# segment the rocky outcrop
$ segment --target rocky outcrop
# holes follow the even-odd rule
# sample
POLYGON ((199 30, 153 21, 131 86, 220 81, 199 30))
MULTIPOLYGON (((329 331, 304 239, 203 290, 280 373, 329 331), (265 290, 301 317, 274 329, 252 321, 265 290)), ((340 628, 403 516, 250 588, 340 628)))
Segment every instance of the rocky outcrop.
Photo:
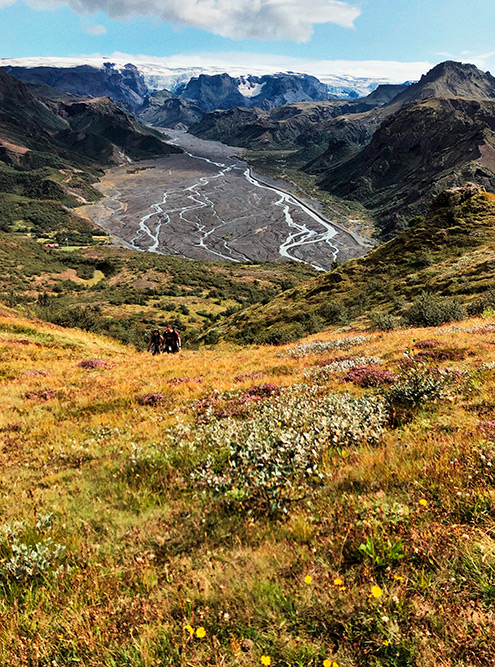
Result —
POLYGON ((167 91, 160 91, 149 96, 146 101, 144 106, 140 112, 139 117, 145 122, 153 126, 166 128, 181 129, 185 129, 200 122, 204 115, 200 108, 193 102, 174 97, 167 91))

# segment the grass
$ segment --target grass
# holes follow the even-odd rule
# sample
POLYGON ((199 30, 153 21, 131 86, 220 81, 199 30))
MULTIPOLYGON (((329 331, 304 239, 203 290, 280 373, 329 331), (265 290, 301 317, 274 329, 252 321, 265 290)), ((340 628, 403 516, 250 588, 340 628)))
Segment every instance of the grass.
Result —
MULTIPOLYGON (((349 350, 330 350, 293 357, 285 347, 227 345, 156 358, 122 345, 112 339, 23 318, 6 307, 0 313, 0 382, 1 386, 0 439, 2 523, 11 527, 23 520, 16 537, 0 538, 0 665, 72 665, 154 667, 160 665, 257 665, 268 655, 273 665, 316 667, 329 660, 341 666, 490 665, 495 650, 491 608, 495 589, 493 523, 495 495, 494 371, 482 366, 493 360, 491 319, 470 319, 459 326, 371 333, 349 350), (219 475, 226 454, 224 434, 239 424, 240 432, 257 437, 248 424, 267 424, 277 395, 245 401, 249 389, 265 383, 298 393, 310 370, 346 356, 381 358, 380 368, 398 373, 407 350, 413 355, 423 349, 417 342, 434 339, 441 350, 464 350, 452 361, 424 362, 429 369, 450 367, 460 372, 458 384, 434 400, 423 403, 398 425, 387 424, 378 444, 364 442, 336 446, 324 440, 319 467, 322 478, 301 477, 297 503, 290 501, 285 511, 272 513, 222 489, 217 491, 199 474, 209 455, 219 475), (43 572, 14 576, 5 571, 14 543, 47 549, 49 565, 43 572), (155 406, 143 403, 143 396, 161 394, 155 406), (107 362, 84 369, 83 360, 107 362), (214 408, 203 410, 197 401, 209 401, 214 408), (66 547, 56 556, 53 545, 66 547)), ((313 389, 317 398, 380 396, 381 389, 364 389, 343 380, 338 369, 313 389)), ((344 334, 328 331, 317 336, 325 342, 340 339, 344 334)), ((282 438, 296 437, 286 425, 282 438)), ((304 402, 298 417, 304 423, 304 402)))
POLYGON ((145 335, 156 326, 163 327, 169 320, 178 328, 186 344, 226 313, 233 312, 248 304, 266 301, 282 291, 316 274, 315 270, 299 263, 244 264, 201 262, 104 246, 66 251, 65 246, 59 250, 44 249, 34 239, 11 233, 0 234, 0 261, 4 270, 0 279, 0 300, 11 306, 16 305, 26 313, 51 321, 108 333, 123 341, 141 348, 146 348, 145 335))
POLYGON ((485 308, 481 302, 486 298, 489 307, 489 295, 495 277, 493 265, 495 212, 494 199, 483 191, 457 190, 449 191, 435 200, 427 216, 413 220, 409 229, 358 259, 349 261, 333 270, 284 292, 266 304, 257 304, 216 324, 215 331, 217 339, 226 338, 250 343, 254 342, 283 343, 315 332, 333 324, 349 325, 363 317, 381 320, 388 319, 390 326, 398 326, 408 315, 412 304, 425 292, 432 295, 432 299, 454 300, 476 313, 485 308))

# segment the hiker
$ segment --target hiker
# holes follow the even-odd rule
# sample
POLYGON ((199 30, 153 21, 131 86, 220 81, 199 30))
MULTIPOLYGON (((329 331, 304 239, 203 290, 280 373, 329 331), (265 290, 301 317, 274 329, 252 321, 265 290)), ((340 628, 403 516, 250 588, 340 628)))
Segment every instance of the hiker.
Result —
POLYGON ((153 355, 160 354, 162 351, 163 338, 160 334, 158 329, 154 329, 149 342, 147 350, 152 352, 153 355))
POLYGON ((179 334, 171 325, 167 325, 165 332, 164 330, 163 338, 164 344, 163 342, 164 351, 168 353, 176 353, 180 351, 181 347, 181 342, 179 334))

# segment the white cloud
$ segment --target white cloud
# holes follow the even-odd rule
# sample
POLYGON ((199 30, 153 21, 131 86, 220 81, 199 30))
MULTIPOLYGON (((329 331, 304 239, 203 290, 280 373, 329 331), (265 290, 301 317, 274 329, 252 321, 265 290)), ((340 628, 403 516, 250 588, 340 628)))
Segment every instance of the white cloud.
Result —
POLYGON ((17 1, 15 0, 0 0, 0 9, 13 4, 17 1))
POLYGON ((485 70, 490 66, 489 62, 495 63, 495 51, 493 51, 482 53, 468 50, 464 50, 458 54, 455 54, 443 52, 437 52, 435 55, 452 60, 476 65, 479 69, 485 70))
MULTIPOLYGON (((52 9, 58 6, 68 5, 78 13, 105 11, 111 18, 118 19, 135 15, 148 16, 157 16, 164 21, 179 25, 200 28, 218 35, 233 39, 290 40, 297 42, 306 42, 311 38, 315 24, 333 23, 350 29, 361 13, 359 8, 341 0, 83 0, 27 0, 28 4, 35 9, 52 9)), ((0 0, 0 6, 4 3, 13 0, 0 0)))
POLYGON ((86 28, 85 27, 85 32, 91 35, 95 36, 99 36, 103 35, 107 33, 107 28, 104 26, 100 24, 95 24, 97 25, 90 26, 86 28))

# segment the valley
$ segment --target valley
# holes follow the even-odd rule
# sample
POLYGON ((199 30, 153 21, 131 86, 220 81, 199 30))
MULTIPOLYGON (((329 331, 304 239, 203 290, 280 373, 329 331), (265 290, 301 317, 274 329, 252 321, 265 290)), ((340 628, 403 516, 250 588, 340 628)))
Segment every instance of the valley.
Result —
POLYGON ((142 161, 136 169, 128 164, 116 166, 106 172, 98 186, 104 197, 99 203, 82 208, 83 214, 111 234, 116 242, 135 250, 150 251, 193 259, 241 262, 280 261, 289 260, 307 263, 320 270, 329 270, 337 258, 341 261, 361 256, 370 249, 370 241, 348 230, 339 223, 328 220, 310 205, 286 190, 287 185, 257 177, 237 155, 242 149, 198 138, 179 130, 166 130, 166 134, 185 152, 160 159, 142 161))

